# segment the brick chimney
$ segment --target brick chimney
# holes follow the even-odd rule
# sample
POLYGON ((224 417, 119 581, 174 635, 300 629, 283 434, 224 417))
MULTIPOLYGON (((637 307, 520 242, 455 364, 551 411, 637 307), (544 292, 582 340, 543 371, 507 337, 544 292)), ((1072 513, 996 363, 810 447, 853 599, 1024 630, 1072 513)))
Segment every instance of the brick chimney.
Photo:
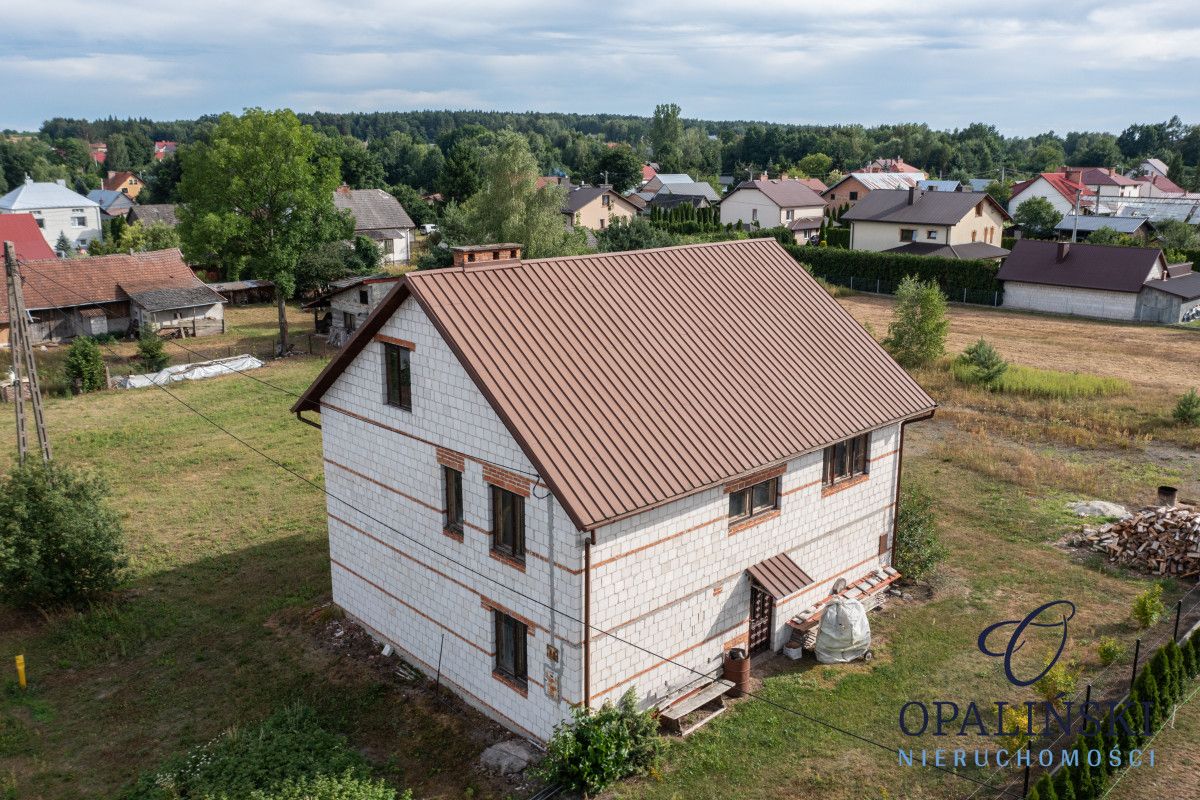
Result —
POLYGON ((453 266, 457 268, 465 268, 475 266, 511 265, 519 263, 521 256, 521 245, 516 243, 501 243, 452 247, 453 266))
POLYGON ((1075 169, 1067 168, 1064 175, 1065 179, 1070 182, 1077 184, 1082 184, 1082 169, 1075 169))
POLYGON ((1070 242, 1059 242, 1057 246, 1056 263, 1061 263, 1067 259, 1070 247, 1070 242))
POLYGON ((783 171, 779 176, 779 180, 788 180, 789 177, 787 172, 783 171))
POLYGON ((915 202, 919 195, 919 191, 916 186, 909 186, 908 193, 907 204, 911 206, 915 204, 915 202))
POLYGON ((346 183, 342 183, 335 191, 339 194, 348 196, 351 191, 350 187, 346 183))
POLYGON ((758 180, 765 181, 769 180, 768 172, 764 171, 759 175, 759 176, 758 180))

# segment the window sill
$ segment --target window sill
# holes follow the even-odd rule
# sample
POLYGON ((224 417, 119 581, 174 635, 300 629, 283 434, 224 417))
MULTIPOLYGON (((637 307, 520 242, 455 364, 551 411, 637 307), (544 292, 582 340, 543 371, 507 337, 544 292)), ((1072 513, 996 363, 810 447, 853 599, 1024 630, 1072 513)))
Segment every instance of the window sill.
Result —
POLYGON ((490 549, 489 552, 490 557, 507 565, 517 569, 523 573, 525 572, 525 560, 494 549, 490 549))
POLYGON ((464 542, 464 536, 462 528, 448 526, 444 526, 442 530, 442 534, 460 543, 464 542))
POLYGON ((781 512, 778 508, 758 513, 758 514, 735 522, 731 522, 727 534, 731 536, 743 531, 779 517, 781 512))
POLYGON ((528 697, 528 683, 509 676, 493 668, 492 676, 497 680, 512 689, 523 697, 528 697))
POLYGON ((849 479, 844 480, 822 488, 822 497, 826 497, 866 482, 869 478, 869 473, 865 473, 849 479))

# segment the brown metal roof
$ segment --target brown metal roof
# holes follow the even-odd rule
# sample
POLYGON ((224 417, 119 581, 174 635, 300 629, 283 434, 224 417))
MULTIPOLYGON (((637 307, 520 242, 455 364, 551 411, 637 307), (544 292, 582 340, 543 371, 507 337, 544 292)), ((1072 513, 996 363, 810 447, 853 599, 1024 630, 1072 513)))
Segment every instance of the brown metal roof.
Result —
POLYGON ((590 529, 875 428, 927 414, 936 404, 774 239, 749 240, 414 272, 405 277, 293 408, 316 411, 322 394, 406 298, 415 296, 579 528, 590 529))
POLYGON ((859 200, 854 207, 841 216, 841 220, 852 221, 952 225, 956 224, 981 204, 991 205, 999 211, 1005 220, 1010 216, 991 196, 983 192, 961 192, 927 191, 913 189, 876 190, 859 200))
POLYGON ((1133 293, 1139 292, 1147 280, 1161 277, 1167 271, 1161 248, 1131 247, 1019 239, 997 274, 998 280, 1133 293))
POLYGON ((748 568, 749 573, 776 601, 787 597, 812 583, 812 579, 785 553, 781 553, 748 568))

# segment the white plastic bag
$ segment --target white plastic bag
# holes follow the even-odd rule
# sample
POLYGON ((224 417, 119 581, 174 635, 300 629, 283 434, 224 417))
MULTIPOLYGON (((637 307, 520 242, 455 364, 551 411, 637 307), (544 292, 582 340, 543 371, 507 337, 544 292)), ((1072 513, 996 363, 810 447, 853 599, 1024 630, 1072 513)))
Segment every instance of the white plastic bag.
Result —
POLYGON ((844 663, 863 657, 870 649, 871 635, 866 609, 857 599, 834 598, 827 606, 822 615, 818 634, 814 647, 815 656, 820 663, 844 663))

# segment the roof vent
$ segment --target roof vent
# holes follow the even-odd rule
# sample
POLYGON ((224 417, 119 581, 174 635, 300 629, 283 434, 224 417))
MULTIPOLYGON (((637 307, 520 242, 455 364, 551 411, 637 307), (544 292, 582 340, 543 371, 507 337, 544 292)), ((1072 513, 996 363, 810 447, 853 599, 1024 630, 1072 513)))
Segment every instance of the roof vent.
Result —
POLYGON ((1058 242, 1057 249, 1056 262, 1061 263, 1066 260, 1070 249, 1070 242, 1058 242))

